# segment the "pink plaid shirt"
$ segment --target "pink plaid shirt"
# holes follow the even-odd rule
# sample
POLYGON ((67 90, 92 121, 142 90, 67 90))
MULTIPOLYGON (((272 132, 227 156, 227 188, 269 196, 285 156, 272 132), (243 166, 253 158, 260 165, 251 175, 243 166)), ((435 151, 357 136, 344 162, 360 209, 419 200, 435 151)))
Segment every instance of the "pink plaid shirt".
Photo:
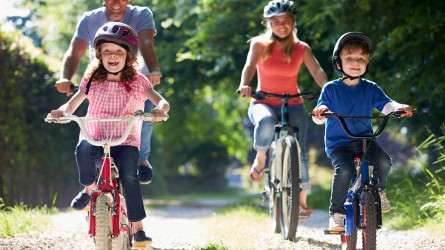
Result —
MULTIPOLYGON (((125 86, 120 82, 108 81, 100 82, 92 81, 87 97, 89 104, 87 113, 87 117, 105 118, 130 117, 134 115, 135 111, 144 109, 145 100, 148 100, 145 90, 153 87, 148 79, 143 75, 139 73, 134 77, 132 82, 128 85, 131 89, 126 90, 125 86)), ((124 121, 122 122, 87 122, 86 127, 90 136, 96 140, 103 140, 107 138, 116 139, 121 137, 128 123, 124 121)), ((142 121, 137 121, 126 140, 120 145, 125 145, 134 146, 139 148, 140 144, 142 121)), ((84 77, 80 85, 81 90, 86 91, 86 87, 89 77, 84 77)), ((80 134, 79 140, 85 139, 80 134)))

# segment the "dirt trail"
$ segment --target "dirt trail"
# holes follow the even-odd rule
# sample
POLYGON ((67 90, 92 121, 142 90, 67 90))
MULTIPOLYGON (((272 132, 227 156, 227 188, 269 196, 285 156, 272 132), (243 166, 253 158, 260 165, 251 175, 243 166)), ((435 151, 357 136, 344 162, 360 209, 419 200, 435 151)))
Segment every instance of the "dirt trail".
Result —
MULTIPOLYGON (((207 200, 192 204, 187 204, 171 202, 164 206, 151 209, 144 225, 148 233, 153 239, 153 249, 200 249, 216 242, 208 240, 214 236, 209 235, 202 220, 207 217, 214 215, 217 207, 226 203, 219 201, 207 200)), ((85 220, 86 211, 68 211, 51 216, 52 226, 42 234, 26 237, 19 237, 7 239, 0 239, 0 249, 12 249, 16 250, 29 249, 68 249, 73 250, 94 249, 93 241, 87 235, 88 226, 85 220)), ((310 219, 299 224, 296 242, 284 241, 280 236, 271 232, 269 228, 245 228, 245 230, 258 232, 258 237, 244 239, 251 249, 339 249, 339 236, 323 235, 323 228, 327 225, 328 216, 326 212, 316 210, 310 219)), ((445 237, 432 236, 422 231, 394 231, 383 229, 378 231, 378 249, 417 249, 445 249, 445 237)))

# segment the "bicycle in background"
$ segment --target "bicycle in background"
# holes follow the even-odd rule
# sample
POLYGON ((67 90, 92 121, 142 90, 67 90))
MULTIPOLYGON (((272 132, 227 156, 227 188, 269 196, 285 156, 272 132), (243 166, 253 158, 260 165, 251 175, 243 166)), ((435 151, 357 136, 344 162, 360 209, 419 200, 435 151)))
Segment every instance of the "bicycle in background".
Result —
POLYGON ((304 98, 310 100, 314 100, 318 99, 319 93, 310 92, 292 95, 288 94, 280 94, 258 91, 252 93, 252 97, 258 100, 262 100, 270 97, 282 99, 281 114, 281 119, 275 126, 274 138, 269 151, 269 163, 265 169, 267 183, 266 184, 263 193, 264 200, 268 200, 269 213, 274 224, 274 233, 282 233, 284 239, 291 240, 295 237, 300 217, 299 213, 300 179, 300 168, 299 157, 300 147, 298 137, 298 127, 293 127, 289 125, 289 113, 288 102, 293 99, 300 98, 304 98))
POLYGON ((346 134, 353 139, 362 139, 362 154, 353 156, 355 171, 352 177, 345 204, 346 213, 345 224, 345 231, 332 231, 325 229, 325 234, 340 235, 341 239, 341 245, 342 249, 352 250, 356 250, 358 230, 361 230, 362 236, 362 246, 364 250, 368 250, 376 249, 377 230, 382 227, 382 221, 381 202, 379 192, 370 182, 370 169, 369 164, 365 157, 368 150, 369 142, 380 136, 387 124, 388 120, 392 117, 400 117, 405 111, 394 111, 385 116, 343 116, 332 112, 328 112, 321 114, 327 118, 333 117, 338 120, 346 134), (346 123, 347 119, 361 120, 378 119, 382 119, 382 121, 376 130, 370 135, 358 135, 351 133, 346 123))
POLYGON ((134 116, 130 117, 112 118, 103 118, 81 117, 70 115, 59 118, 44 118, 47 123, 58 123, 65 124, 73 121, 77 123, 83 136, 91 145, 103 147, 104 153, 103 152, 102 162, 97 179, 98 190, 93 191, 88 213, 89 225, 89 235, 94 238, 96 249, 101 250, 118 249, 122 250, 139 249, 147 249, 151 246, 132 244, 131 224, 128 220, 126 203, 123 194, 123 189, 119 177, 119 169, 110 152, 112 146, 116 146, 121 144, 126 140, 136 121, 142 119, 149 122, 166 121, 169 115, 155 115, 141 111, 137 111, 134 116), (85 125, 89 122, 98 122, 102 123, 115 122, 115 128, 122 122, 127 122, 126 128, 122 136, 116 140, 111 140, 114 129, 107 131, 107 139, 101 141, 97 141, 89 135, 85 125))

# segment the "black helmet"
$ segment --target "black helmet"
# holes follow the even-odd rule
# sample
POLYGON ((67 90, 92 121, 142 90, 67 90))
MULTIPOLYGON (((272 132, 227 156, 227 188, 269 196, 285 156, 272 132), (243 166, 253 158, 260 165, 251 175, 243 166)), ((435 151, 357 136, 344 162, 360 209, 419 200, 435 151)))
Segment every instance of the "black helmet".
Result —
POLYGON ((293 1, 287 0, 271 0, 264 8, 264 12, 263 14, 264 18, 268 18, 285 14, 289 14, 293 16, 297 14, 296 6, 295 6, 293 1))
POLYGON ((94 41, 94 48, 98 43, 107 42, 112 42, 124 47, 128 50, 137 55, 138 49, 138 40, 137 36, 135 32, 131 27, 126 24, 118 22, 108 22, 98 29, 95 36, 94 41))
POLYGON ((341 65, 340 52, 345 42, 351 39, 358 39, 364 41, 367 45, 369 49, 370 53, 370 58, 372 54, 372 39, 367 35, 363 33, 359 32, 347 32, 340 37, 336 43, 333 51, 332 60, 333 66, 335 70, 336 71, 341 74, 345 74, 342 69, 338 69, 336 65, 337 64, 341 65))

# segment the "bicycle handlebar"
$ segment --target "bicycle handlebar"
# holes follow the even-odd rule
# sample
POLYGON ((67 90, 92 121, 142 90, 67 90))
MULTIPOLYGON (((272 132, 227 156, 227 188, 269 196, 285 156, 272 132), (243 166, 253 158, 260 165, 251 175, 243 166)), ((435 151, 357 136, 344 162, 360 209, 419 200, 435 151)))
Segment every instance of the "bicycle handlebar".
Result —
MULTIPOLYGON (((278 94, 269 92, 261 91, 253 91, 252 93, 252 97, 258 100, 263 100, 268 98, 271 97, 279 98, 284 100, 288 100, 297 98, 301 97, 310 101, 317 100, 320 94, 320 93, 313 92, 309 92, 296 94, 278 94)), ((237 92, 239 95, 239 90, 237 92)))
POLYGON ((91 144, 95 146, 103 146, 106 144, 110 146, 116 146, 122 144, 126 140, 130 133, 132 128, 136 121, 141 119, 145 121, 153 122, 164 121, 168 120, 169 116, 167 114, 161 115, 156 115, 149 113, 145 113, 140 110, 136 111, 134 116, 130 117, 108 118, 81 117, 74 115, 69 115, 58 118, 54 118, 48 117, 43 120, 48 123, 57 123, 64 124, 68 123, 72 121, 76 122, 79 126, 81 132, 85 139, 91 144), (108 139, 100 141, 96 140, 89 135, 84 123, 90 121, 105 122, 115 122, 128 121, 127 127, 121 137, 115 140, 110 140, 108 139))
POLYGON ((393 111, 386 115, 382 116, 383 115, 369 116, 343 116, 338 114, 334 112, 326 112, 320 115, 327 117, 325 118, 328 118, 335 117, 340 123, 342 127, 346 134, 352 138, 357 139, 368 139, 380 136, 387 124, 388 120, 392 117, 402 117, 400 116, 406 112, 404 111, 393 111), (375 132, 371 135, 357 135, 352 133, 347 126, 345 120, 348 119, 353 119, 357 120, 362 119, 383 119, 382 123, 380 125, 375 132))

